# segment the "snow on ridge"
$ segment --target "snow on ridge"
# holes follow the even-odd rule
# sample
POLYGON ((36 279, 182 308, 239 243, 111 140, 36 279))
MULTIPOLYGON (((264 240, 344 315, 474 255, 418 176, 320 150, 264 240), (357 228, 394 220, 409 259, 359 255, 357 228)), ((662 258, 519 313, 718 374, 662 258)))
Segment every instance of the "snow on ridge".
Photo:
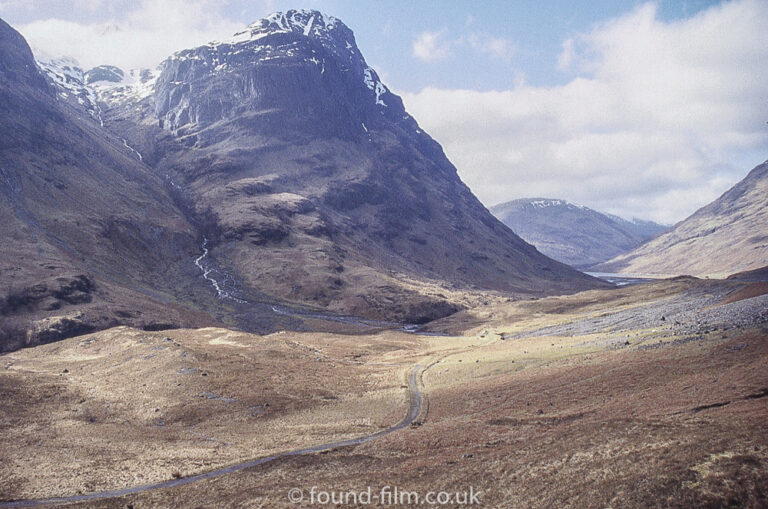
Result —
POLYGON ((123 80, 119 82, 98 81, 90 85, 94 90, 101 101, 109 103, 114 103, 137 102, 153 94, 155 84, 161 72, 159 68, 151 70, 149 69, 133 69, 124 74, 123 80))
POLYGON ((116 67, 122 74, 122 81, 103 80, 87 83, 86 76, 90 70, 86 72, 78 65, 76 61, 68 57, 53 58, 49 61, 37 61, 38 67, 51 79, 58 90, 58 97, 65 99, 74 99, 95 119, 103 126, 100 103, 112 104, 116 103, 137 102, 153 94, 155 82, 160 74, 160 70, 135 69, 126 73, 116 67))
POLYGON ((557 199, 549 199, 540 198, 536 199, 528 200, 528 205, 536 208, 559 207, 564 207, 573 209, 588 210, 592 210, 588 208, 588 207, 576 204, 571 203, 565 200, 557 199))
POLYGON ((539 208, 544 208, 554 206, 558 206, 569 205, 566 201, 562 200, 550 199, 536 199, 538 200, 533 200, 529 202, 532 207, 539 208))
MULTIPOLYGON (((251 43, 277 33, 293 33, 316 39, 335 55, 341 57, 347 67, 355 61, 362 61, 363 72, 362 80, 366 87, 374 93, 375 104, 382 107, 388 107, 383 98, 389 91, 370 66, 366 65, 354 44, 350 41, 351 33, 340 20, 316 10, 299 9, 272 13, 248 26, 243 30, 236 33, 229 39, 209 42, 206 46, 214 51, 202 54, 195 49, 180 50, 169 58, 180 61, 191 60, 201 60, 215 71, 226 71, 229 67, 224 60, 229 56, 245 51, 258 53, 259 60, 263 62, 284 56, 295 56, 290 48, 283 53, 273 53, 274 48, 266 42, 255 45, 251 43), (238 46, 238 48, 221 48, 222 45, 238 46), (333 32, 337 27, 341 28, 341 32, 333 32)), ((318 60, 314 55, 306 60, 319 66, 321 74, 325 72, 325 60, 318 60)))
POLYGON ((60 57, 47 61, 37 61, 38 67, 53 83, 58 90, 57 97, 64 99, 72 98, 85 109, 88 114, 98 121, 103 126, 101 112, 95 92, 85 84, 85 73, 76 61, 69 57, 60 57))
POLYGON ((315 10, 300 9, 283 12, 274 12, 259 20, 249 25, 243 30, 236 33, 229 39, 209 43, 210 47, 220 44, 237 44, 256 40, 275 33, 300 33, 307 37, 323 38, 327 36, 327 32, 333 29, 340 23, 338 19, 315 10))
POLYGON ((387 107, 387 104, 380 98, 387 92, 386 88, 376 75, 374 70, 370 67, 365 67, 364 72, 363 81, 369 89, 375 92, 376 96, 375 101, 377 105, 387 107))

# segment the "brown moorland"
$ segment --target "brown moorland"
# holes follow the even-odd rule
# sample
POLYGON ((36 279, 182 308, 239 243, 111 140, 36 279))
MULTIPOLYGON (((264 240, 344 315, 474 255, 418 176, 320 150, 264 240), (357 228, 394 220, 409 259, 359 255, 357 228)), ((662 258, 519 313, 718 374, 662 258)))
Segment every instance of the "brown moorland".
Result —
POLYGON ((475 491, 484 507, 762 507, 768 503, 768 427, 765 418, 768 407, 768 333, 764 295, 726 303, 745 283, 697 280, 689 278, 564 297, 486 305, 464 313, 466 337, 415 336, 391 331, 368 335, 289 333, 260 337, 218 329, 168 331, 160 335, 121 328, 3 356, 3 453, 5 499, 91 491, 191 473, 271 452, 373 432, 398 422, 405 411, 405 372, 417 362, 426 367, 421 379, 427 402, 415 425, 366 443, 311 455, 291 456, 211 480, 83 504, 98 507, 194 506, 291 507, 287 494, 293 488, 342 492, 371 490, 377 497, 386 486, 415 493, 475 491), (113 388, 147 379, 146 393, 130 391, 136 403, 117 405, 114 418, 133 439, 121 439, 105 426, 96 434, 87 430, 98 423, 74 422, 75 390, 89 387, 94 401, 107 384, 113 388), (78 342, 109 345, 115 361, 167 344, 168 363, 151 360, 152 373, 115 369, 113 380, 90 376, 92 362, 78 342), (230 444, 226 446, 183 434, 189 422, 181 420, 181 409, 159 402, 164 391, 175 390, 164 380, 194 376, 185 390, 193 415, 202 416, 196 431, 230 444), (209 375, 177 375, 181 351, 194 352, 195 367, 210 370, 209 375), (264 426, 251 425, 245 411, 268 401, 271 409, 264 426), (10 402, 10 382, 27 390, 26 404, 10 402), (151 429, 155 404, 167 424, 151 429), (133 338, 130 347, 105 338, 104 334, 133 338), (208 391, 237 402, 191 397, 208 391), (34 423, 43 415, 49 415, 45 428, 34 423), (65 363, 71 372, 58 376, 65 363))

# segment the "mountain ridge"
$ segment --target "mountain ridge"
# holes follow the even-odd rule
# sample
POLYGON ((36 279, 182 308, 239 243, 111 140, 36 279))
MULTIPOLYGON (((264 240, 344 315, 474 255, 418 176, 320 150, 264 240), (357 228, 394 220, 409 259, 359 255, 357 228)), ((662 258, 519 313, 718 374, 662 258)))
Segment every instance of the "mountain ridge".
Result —
POLYGON ((548 198, 521 198, 493 206, 490 211, 525 240, 530 242, 546 255, 577 268, 585 269, 638 246, 665 228, 655 223, 643 221, 631 221, 599 212, 584 206, 574 204, 564 200, 548 198))

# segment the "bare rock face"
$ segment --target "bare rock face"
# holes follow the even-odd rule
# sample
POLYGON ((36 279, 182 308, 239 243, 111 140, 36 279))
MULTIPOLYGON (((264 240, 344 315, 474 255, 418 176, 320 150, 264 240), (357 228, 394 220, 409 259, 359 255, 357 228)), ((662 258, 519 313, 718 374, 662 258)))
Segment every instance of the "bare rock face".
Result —
POLYGON ((26 342, 25 346, 33 346, 60 340, 90 332, 93 330, 93 326, 88 324, 83 318, 82 312, 71 315, 59 316, 53 316, 42 319, 32 323, 30 328, 26 331, 26 342))
POLYGON ((768 266, 768 234, 765 229, 768 224, 768 161, 756 167, 742 180, 716 200, 676 225, 668 232, 628 253, 619 256, 597 267, 600 271, 669 276, 683 274, 720 277, 742 272, 751 271, 768 266))
POLYGON ((4 290, 5 295, 0 294, 0 314, 7 315, 24 310, 29 311, 41 310, 50 311, 58 309, 64 306, 91 302, 95 285, 93 280, 89 275, 83 274, 75 275, 62 275, 38 282, 30 286, 10 286, 4 290))
POLYGON ((403 286, 404 279, 459 287, 541 294, 565 292, 594 287, 600 283, 542 255, 494 218, 463 184, 440 147, 418 125, 360 54, 352 31, 339 20, 314 11, 300 10, 274 14, 253 24, 230 39, 176 53, 161 65, 152 96, 138 101, 111 99, 107 123, 140 148, 151 165, 178 185, 198 222, 206 226, 215 259, 222 261, 244 286, 286 299, 379 318, 402 319, 413 316, 410 301, 422 317, 436 318, 456 308, 403 286))

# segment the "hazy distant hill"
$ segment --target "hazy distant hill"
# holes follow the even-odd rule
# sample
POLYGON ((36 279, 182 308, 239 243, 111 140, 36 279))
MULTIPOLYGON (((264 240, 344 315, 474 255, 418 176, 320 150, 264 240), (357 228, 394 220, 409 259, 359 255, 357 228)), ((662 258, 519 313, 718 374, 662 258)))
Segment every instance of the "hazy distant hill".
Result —
POLYGON ((690 274, 700 276, 724 276, 735 273, 757 269, 768 265, 768 160, 752 170, 745 178, 712 203, 700 209, 666 233, 632 251, 599 266, 596 270, 639 274, 660 275, 690 274))
POLYGON ((539 198, 523 198, 491 207, 491 212, 525 240, 531 243, 544 254, 562 262, 578 268, 586 268, 634 248, 646 240, 664 231, 666 227, 650 221, 628 221, 619 217, 601 213, 586 207, 575 205, 562 200, 539 198))

